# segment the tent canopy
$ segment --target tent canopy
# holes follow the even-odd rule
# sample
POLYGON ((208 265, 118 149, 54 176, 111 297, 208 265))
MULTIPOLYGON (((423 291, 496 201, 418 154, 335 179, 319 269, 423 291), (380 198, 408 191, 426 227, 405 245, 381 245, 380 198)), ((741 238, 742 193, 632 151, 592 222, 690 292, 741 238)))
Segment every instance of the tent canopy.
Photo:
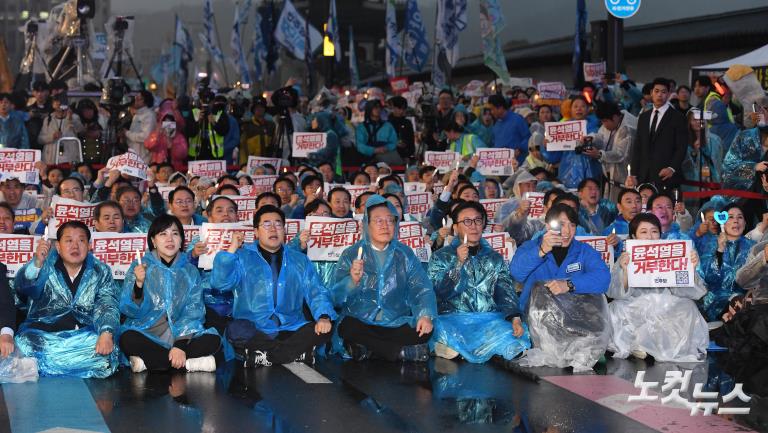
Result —
POLYGON ((754 68, 755 67, 768 66, 768 44, 755 50, 734 58, 716 63, 692 67, 692 69, 711 70, 724 70, 735 64, 740 64, 749 66, 754 68))

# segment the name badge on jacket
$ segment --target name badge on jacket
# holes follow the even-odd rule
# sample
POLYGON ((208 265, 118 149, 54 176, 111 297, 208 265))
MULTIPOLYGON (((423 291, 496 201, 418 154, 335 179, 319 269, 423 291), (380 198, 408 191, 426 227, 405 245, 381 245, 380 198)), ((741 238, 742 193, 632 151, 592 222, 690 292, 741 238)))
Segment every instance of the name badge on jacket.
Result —
POLYGON ((581 271, 582 269, 581 263, 580 263, 576 262, 578 263, 573 263, 568 265, 566 269, 566 273, 571 273, 581 271))

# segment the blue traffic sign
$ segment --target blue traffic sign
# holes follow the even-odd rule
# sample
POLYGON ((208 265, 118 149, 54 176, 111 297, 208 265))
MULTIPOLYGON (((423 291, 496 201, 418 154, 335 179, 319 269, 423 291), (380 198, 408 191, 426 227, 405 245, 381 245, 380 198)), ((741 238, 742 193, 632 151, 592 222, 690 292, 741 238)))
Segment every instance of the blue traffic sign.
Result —
POLYGON ((641 0, 605 0, 605 5, 608 12, 617 18, 625 19, 630 17, 634 15, 640 9, 641 0))

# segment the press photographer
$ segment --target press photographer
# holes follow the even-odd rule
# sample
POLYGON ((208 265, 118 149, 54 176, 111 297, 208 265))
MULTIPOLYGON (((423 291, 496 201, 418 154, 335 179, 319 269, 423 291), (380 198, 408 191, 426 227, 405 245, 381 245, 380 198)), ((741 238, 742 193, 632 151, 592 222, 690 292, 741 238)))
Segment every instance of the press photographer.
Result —
POLYGON ((189 142, 189 155, 191 159, 200 160, 222 159, 224 155, 224 138, 229 130, 229 122, 225 112, 227 104, 214 101, 215 95, 208 85, 208 81, 203 81, 200 86, 196 105, 192 112, 192 121, 189 129, 190 133, 189 142))

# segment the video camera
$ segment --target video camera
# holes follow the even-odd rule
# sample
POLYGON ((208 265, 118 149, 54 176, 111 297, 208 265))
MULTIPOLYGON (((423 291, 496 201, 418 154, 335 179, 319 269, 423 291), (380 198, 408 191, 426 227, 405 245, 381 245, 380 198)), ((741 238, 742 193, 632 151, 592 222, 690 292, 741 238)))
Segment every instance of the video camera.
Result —
POLYGON ((297 107, 299 103, 299 99, 298 92, 292 87, 285 87, 275 90, 271 96, 271 100, 276 109, 281 113, 287 113, 289 109, 297 107))
POLYGON ((586 151, 590 151, 590 150, 594 149, 593 142, 593 137, 589 136, 585 136, 584 139, 585 140, 583 144, 580 144, 575 147, 574 150, 576 154, 582 154, 586 151))
POLYGON ((102 88, 102 95, 99 104, 110 112, 122 110, 130 105, 130 99, 128 96, 129 87, 123 78, 119 77, 108 78, 106 85, 102 88))

